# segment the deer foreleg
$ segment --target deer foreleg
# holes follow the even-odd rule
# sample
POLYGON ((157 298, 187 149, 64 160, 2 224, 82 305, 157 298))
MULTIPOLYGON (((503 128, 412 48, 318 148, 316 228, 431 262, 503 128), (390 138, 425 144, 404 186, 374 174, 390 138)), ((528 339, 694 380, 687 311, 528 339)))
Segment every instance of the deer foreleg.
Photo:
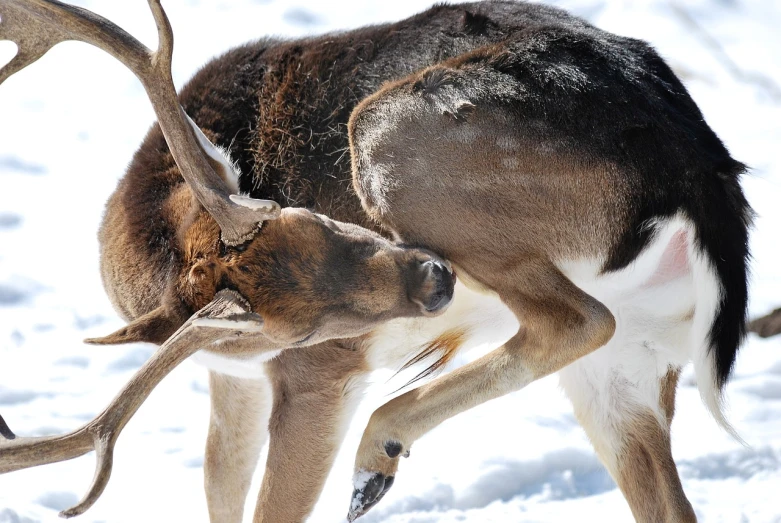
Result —
POLYGON ((269 416, 271 401, 271 390, 266 379, 247 379, 234 377, 212 371, 210 377, 211 415, 205 455, 204 472, 206 495, 211 522, 230 523, 241 523, 246 498, 256 466, 260 450, 267 439, 266 423, 269 416))
POLYGON ((367 371, 365 359, 361 352, 342 347, 338 342, 328 342, 311 348, 287 351, 268 364, 273 390, 274 402, 269 424, 270 439, 268 459, 254 518, 255 523, 298 523, 306 520, 313 509, 323 487, 351 418, 363 387, 363 376, 367 371))

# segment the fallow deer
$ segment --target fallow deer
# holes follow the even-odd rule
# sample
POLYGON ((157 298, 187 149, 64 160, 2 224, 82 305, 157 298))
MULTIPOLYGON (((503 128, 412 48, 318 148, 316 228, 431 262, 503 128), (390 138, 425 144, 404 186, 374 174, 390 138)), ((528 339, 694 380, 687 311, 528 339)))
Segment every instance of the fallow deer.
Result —
MULTIPOLYGON (((293 42, 264 40, 235 49, 205 66, 181 92, 179 102, 216 144, 228 148, 242 170, 237 185, 252 197, 305 206, 437 253, 452 264, 459 278, 451 306, 436 318, 403 318, 369 324, 360 336, 282 352, 268 363, 250 353, 290 347, 295 335, 266 346, 262 332, 229 340, 195 355, 211 368, 212 415, 205 464, 207 497, 212 521, 240 522, 252 471, 265 436, 263 411, 263 382, 269 380, 273 390, 268 461, 255 514, 255 521, 302 521, 311 511, 350 417, 364 375, 372 368, 429 360, 434 371, 460 350, 489 341, 499 348, 472 363, 391 400, 373 414, 358 450, 349 519, 354 521, 377 503, 394 482, 398 460, 420 436, 451 416, 556 372, 597 452, 625 496, 638 522, 695 521, 671 455, 669 431, 680 368, 693 360, 701 397, 718 422, 732 432, 721 411, 721 394, 745 331, 747 243, 751 212, 738 183, 745 166, 730 157, 679 80, 648 44, 606 33, 558 9, 533 4, 493 1, 434 8, 402 22, 293 42), (339 155, 349 144, 351 166, 339 155)), ((192 224, 193 236, 179 235, 165 222, 155 235, 121 219, 121 195, 148 198, 188 193, 156 127, 150 132, 108 208, 102 232, 104 279, 117 308, 130 320, 159 307, 165 293, 128 270, 116 253, 129 248, 160 281, 176 281, 148 245, 162 236, 167 254, 192 237, 208 244, 215 259, 218 228, 205 213, 192 224)), ((171 338, 157 354, 185 354, 206 344, 197 315, 181 329, 195 339, 171 338)), ((60 455, 34 459, 36 441, 3 446, 0 459, 19 468, 58 459, 60 455)), ((260 313, 268 325, 267 296, 249 296, 249 305, 234 299, 230 318, 260 313)), ((106 341, 163 340, 152 323, 143 324, 106 341)), ((207 271, 208 288, 197 295, 204 306, 218 289, 226 298, 232 296, 207 271)), ((270 221, 252 243, 252 250, 277 245, 270 221)), ((167 369, 175 362, 149 362, 146 367, 167 369)), ((179 328, 185 314, 163 324, 179 328)), ((295 276, 311 282, 308 272, 295 276)))

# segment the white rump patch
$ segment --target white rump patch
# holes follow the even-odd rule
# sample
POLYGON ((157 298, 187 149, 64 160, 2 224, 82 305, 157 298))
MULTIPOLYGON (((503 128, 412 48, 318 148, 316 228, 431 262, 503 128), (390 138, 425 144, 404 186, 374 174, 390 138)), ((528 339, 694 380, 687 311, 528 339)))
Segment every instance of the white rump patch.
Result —
POLYGON ((723 400, 722 393, 717 383, 715 357, 715 350, 711 350, 710 337, 710 330, 720 303, 723 290, 711 262, 704 254, 690 247, 690 256, 694 270, 694 285, 698 297, 698 301, 694 316, 690 342, 693 348, 692 356, 698 389, 702 400, 719 425, 741 444, 748 446, 727 420, 723 411, 723 400))
POLYGON ((617 272, 600 274, 603 260, 570 260, 559 263, 559 267, 576 285, 606 305, 616 319, 616 333, 605 346, 560 371, 560 382, 572 402, 588 421, 590 430, 599 430, 603 456, 607 459, 618 456, 622 447, 623 429, 637 412, 651 412, 658 418, 661 427, 667 427, 666 416, 660 404, 661 381, 670 370, 678 370, 693 359, 700 392, 707 406, 719 424, 734 434, 721 413, 718 390, 714 376, 715 364, 710 349, 709 332, 717 311, 721 287, 710 263, 696 247, 694 225, 678 214, 675 218, 655 223, 656 233, 650 244, 631 265, 617 272))

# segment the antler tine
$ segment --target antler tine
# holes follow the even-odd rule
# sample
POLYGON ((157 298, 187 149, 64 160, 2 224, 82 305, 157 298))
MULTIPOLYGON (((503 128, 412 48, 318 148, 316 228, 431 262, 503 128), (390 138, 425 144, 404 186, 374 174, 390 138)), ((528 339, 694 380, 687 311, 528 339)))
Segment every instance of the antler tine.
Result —
POLYGON ((173 53, 173 30, 169 20, 162 7, 160 0, 148 0, 149 6, 156 24, 158 33, 158 48, 156 52, 154 61, 161 67, 170 72, 173 53))
POLYGON ((90 422, 67 434, 43 437, 17 437, 0 416, 0 433, 6 440, 0 439, 0 474, 30 467, 72 459, 91 451, 96 450, 96 471, 88 491, 78 504, 60 513, 64 517, 71 517, 82 514, 94 504, 103 492, 109 480, 113 464, 113 449, 120 432, 160 381, 174 368, 197 350, 230 334, 241 334, 261 330, 263 322, 260 316, 251 312, 248 302, 235 291, 223 290, 205 307, 196 313, 166 341, 136 373, 104 410, 90 422))
POLYGON ((17 54, 0 72, 0 83, 44 55, 51 47, 65 40, 76 40, 89 43, 109 53, 131 70, 143 84, 175 161, 199 202, 213 217, 220 227, 223 242, 228 245, 238 245, 252 238, 263 221, 276 218, 280 213, 279 205, 274 202, 265 202, 260 206, 246 205, 244 199, 232 200, 229 188, 223 177, 214 170, 206 158, 206 154, 179 104, 171 74, 171 63, 173 48, 173 30, 159 0, 148 0, 158 31, 159 45, 154 53, 122 29, 106 19, 87 10, 51 0, 3 0, 0 10, 0 39, 14 41, 19 48, 17 54))
POLYGON ((11 430, 1 415, 0 416, 0 436, 6 439, 11 440, 15 439, 16 436, 11 430))

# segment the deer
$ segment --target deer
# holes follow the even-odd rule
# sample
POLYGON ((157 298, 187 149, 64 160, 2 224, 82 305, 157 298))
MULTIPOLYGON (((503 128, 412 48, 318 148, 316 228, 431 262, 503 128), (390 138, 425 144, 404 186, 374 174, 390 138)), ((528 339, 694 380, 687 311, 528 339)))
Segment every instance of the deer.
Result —
POLYGON ((753 215, 738 182, 747 167, 731 157, 673 71, 646 42, 607 33, 556 7, 500 0, 434 7, 404 21, 295 41, 261 40, 232 50, 210 62, 176 95, 168 79, 173 35, 158 0, 149 0, 160 34, 160 50, 152 54, 115 25, 88 12, 49 0, 4 0, 0 36, 20 42, 20 54, 0 74, 3 81, 64 37, 86 41, 115 55, 142 79, 158 117, 108 204, 100 234, 103 281, 112 302, 130 325, 92 343, 154 342, 162 345, 101 415, 68 436, 17 438, 4 421, 0 425, 0 473, 71 458, 95 448, 99 457, 94 483, 80 503, 62 515, 79 515, 96 501, 109 478, 113 440, 147 394, 176 365, 189 356, 209 368, 211 417, 203 467, 210 521, 240 522, 260 447, 268 441, 268 458, 253 521, 305 521, 316 501, 371 369, 422 366, 422 384, 392 399, 373 413, 357 450, 348 520, 354 521, 378 504, 396 481, 399 461, 422 436, 448 418, 556 373, 577 417, 638 522, 696 522, 671 453, 670 431, 680 370, 692 361, 702 401, 718 423, 737 438, 723 411, 723 393, 746 330, 748 235, 753 215), (371 270, 332 245, 333 234, 349 235, 413 264, 412 278, 393 278, 376 266, 365 286, 352 282, 345 293, 345 275, 371 270), (496 348, 477 360, 437 377, 456 354, 484 343, 496 348), (235 207, 249 227, 241 230, 219 220, 215 210, 235 207), (158 67, 166 70, 165 88, 145 75, 158 67), (336 262, 325 263, 322 250, 340 252, 336 262), (279 285, 268 273, 291 278, 279 285))

